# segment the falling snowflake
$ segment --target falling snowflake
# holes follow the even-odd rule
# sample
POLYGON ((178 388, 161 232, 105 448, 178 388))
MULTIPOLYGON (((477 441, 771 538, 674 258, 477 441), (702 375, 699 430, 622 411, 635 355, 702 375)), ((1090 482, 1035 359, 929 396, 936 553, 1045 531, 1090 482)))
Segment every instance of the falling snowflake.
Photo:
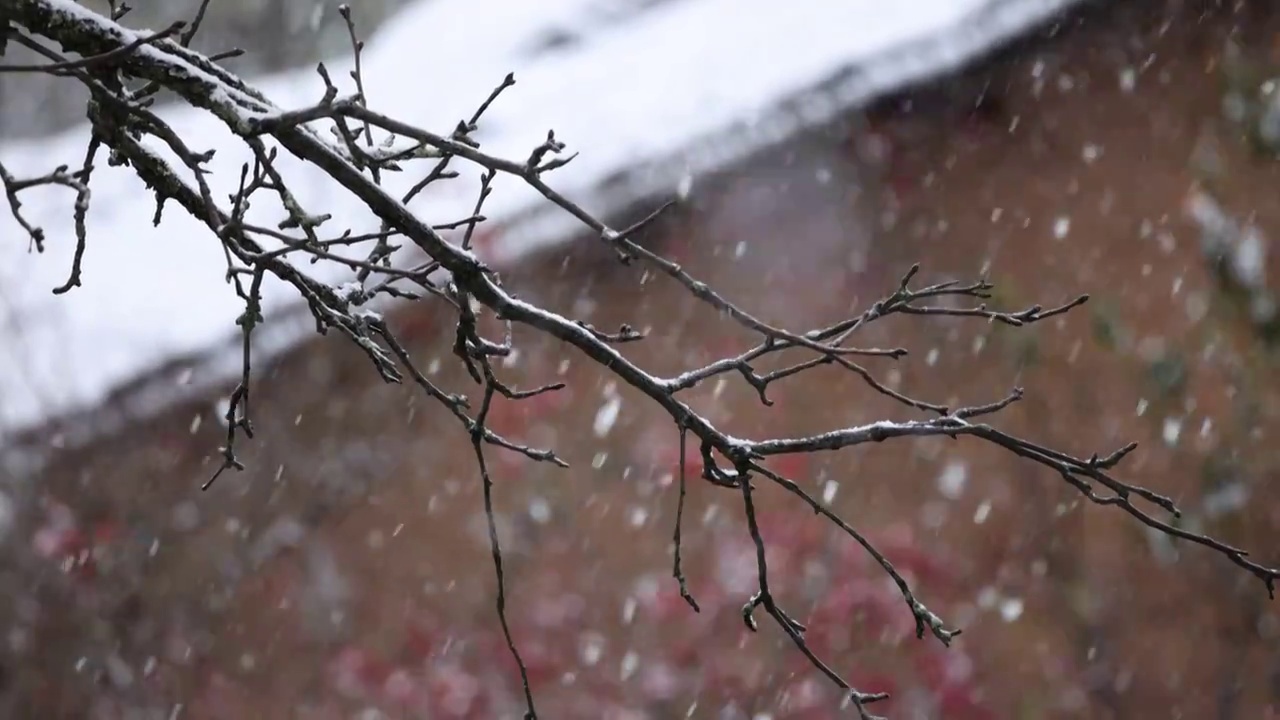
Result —
POLYGON ((1066 238, 1070 231, 1071 225, 1071 221, 1069 217, 1061 216, 1054 221, 1053 228, 1053 234, 1056 239, 1061 240, 1066 238))
POLYGON ((593 432, 597 438, 603 438, 607 436, 616 422, 620 413, 621 403, 620 397, 612 394, 598 410, 593 421, 593 432))
POLYGON ((961 462, 956 461, 948 463, 937 479, 937 484, 940 492, 949 499, 956 500, 962 495, 968 478, 967 466, 961 462))

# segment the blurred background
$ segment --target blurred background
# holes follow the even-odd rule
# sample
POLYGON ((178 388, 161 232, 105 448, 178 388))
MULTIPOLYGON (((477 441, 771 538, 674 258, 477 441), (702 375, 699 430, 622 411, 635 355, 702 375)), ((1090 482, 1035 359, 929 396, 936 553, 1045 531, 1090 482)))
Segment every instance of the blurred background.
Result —
MULTIPOLYGON (((350 47, 349 33, 337 10, 340 3, 329 0, 304 0, 295 3, 282 0, 211 0, 192 48, 211 54, 237 48, 247 51, 234 62, 237 71, 249 76, 314 65, 317 61, 337 55, 350 47)), ((84 121, 88 93, 70 83, 52 81, 46 76, 7 73, 0 80, 0 138, 29 138, 54 133, 84 121)), ((141 0, 132 4, 125 23, 131 27, 159 30, 177 21, 190 21, 200 8, 201 0, 141 0)), ((359 0, 350 4, 366 33, 375 29, 395 11, 413 0, 359 0)), ((14 47, 12 63, 30 63, 39 60, 36 54, 14 47)), ((111 5, 104 0, 87 0, 78 4, 104 14, 110 13, 111 5)))
MULTIPOLYGON (((1265 1, 1120 0, 1073 4, 987 48, 962 68, 886 91, 699 175, 689 200, 641 239, 764 320, 800 330, 865 310, 918 261, 922 281, 991 279, 1000 307, 1053 306, 1087 292, 1091 303, 1062 318, 1019 329, 963 318, 891 318, 865 328, 859 345, 908 348, 908 358, 866 363, 882 382, 911 396, 947 405, 991 403, 1021 385, 1027 398, 991 420, 1005 431, 1084 457, 1140 442, 1116 475, 1170 496, 1184 509, 1183 526, 1249 549, 1260 563, 1280 565, 1280 454, 1271 443, 1280 421, 1277 361, 1280 205, 1275 199, 1280 141, 1280 9, 1265 1)), ((18 718, 519 718, 523 699, 494 611, 495 586, 474 458, 457 423, 411 387, 387 386, 342 338, 312 338, 277 355, 255 388, 255 439, 240 449, 248 469, 197 492, 219 461, 227 378, 196 394, 182 391, 200 362, 178 357, 74 416, 57 417, 5 437, 0 578, 0 716, 18 718)), ((825 659, 860 689, 893 692, 878 712, 895 719, 1280 718, 1280 616, 1258 580, 1213 553, 1147 531, 1115 508, 1092 506, 1050 471, 974 440, 900 440, 778 463, 778 467, 876 541, 930 607, 965 632, 950 649, 920 639, 896 590, 855 544, 787 495, 764 486, 758 501, 778 594, 825 659)), ((691 484, 683 545, 685 572, 703 612, 689 612, 670 573, 680 440, 669 418, 576 353, 532 332, 516 332, 520 354, 503 365, 513 386, 567 382, 565 391, 494 408, 496 430, 560 452, 569 471, 492 453, 511 622, 544 718, 810 720, 853 716, 833 689, 768 621, 746 633, 739 608, 755 588, 754 557, 736 492, 691 484)), ((673 285, 585 242, 548 246, 504 267, 504 280, 522 297, 605 328, 624 322, 651 334, 624 354, 656 373, 674 373, 750 347, 754 339, 673 285)), ((768 409, 735 376, 689 392, 690 403, 734 436, 784 436, 914 415, 847 372, 824 367, 777 385, 768 409)), ((214 0, 198 47, 249 51, 228 66, 249 75, 304 67, 347 52, 347 29, 331 3, 288 0, 214 0)), ((44 78, 0 74, 0 131, 8 148, 80 122, 84 98, 44 78)), ((436 382, 457 392, 474 386, 452 358, 453 320, 447 309, 424 302, 396 309, 389 321, 436 382)), ((129 22, 154 28, 191 15, 197 2, 139 3, 129 22)), ((354 5, 356 21, 372 35, 404 2, 369 0, 354 5)), ((630 3, 610 33, 696 0, 630 3)), ((621 226, 654 206, 639 194, 613 208, 621 226)), ((547 52, 574 39, 543 38, 547 52)))

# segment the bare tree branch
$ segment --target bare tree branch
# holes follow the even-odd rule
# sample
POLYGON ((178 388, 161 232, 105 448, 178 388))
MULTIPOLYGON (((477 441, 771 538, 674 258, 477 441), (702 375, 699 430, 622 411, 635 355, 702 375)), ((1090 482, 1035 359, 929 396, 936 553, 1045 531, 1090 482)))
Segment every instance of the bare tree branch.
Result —
POLYGON ((947 282, 915 288, 916 265, 891 292, 859 314, 827 326, 793 331, 764 322, 675 263, 639 244, 634 238, 670 205, 619 231, 554 189, 546 176, 574 159, 553 131, 521 161, 486 154, 472 136, 486 111, 515 80, 505 76, 471 116, 446 135, 412 126, 371 109, 359 61, 363 47, 349 9, 342 7, 355 58, 354 93, 344 95, 321 65, 321 99, 313 106, 285 112, 253 87, 189 47, 207 2, 189 27, 180 22, 159 33, 141 35, 68 0, 9 0, 19 42, 46 55, 49 65, 9 67, 5 70, 70 76, 89 88, 92 137, 82 170, 70 174, 65 166, 37 178, 19 179, 0 166, 10 210, 39 252, 47 237, 23 216, 18 195, 36 186, 58 185, 74 190, 77 246, 71 277, 60 293, 80 284, 92 163, 99 146, 133 170, 156 196, 156 221, 169 200, 205 225, 224 251, 228 282, 244 303, 242 372, 226 411, 227 432, 222 463, 205 487, 229 469, 243 469, 234 449, 240 434, 252 439, 250 338, 261 317, 261 285, 268 276, 290 285, 306 303, 321 334, 335 329, 362 350, 385 382, 411 381, 453 415, 469 435, 479 470, 497 585, 496 608, 510 654, 517 661, 528 718, 537 718, 529 677, 507 620, 503 554, 498 540, 486 448, 495 447, 565 467, 553 450, 522 446, 493 432, 486 424, 494 396, 517 400, 561 390, 558 383, 523 391, 504 384, 492 361, 512 353, 512 325, 526 325, 573 347, 662 408, 680 432, 679 496, 674 533, 673 577, 686 604, 699 611, 682 571, 682 530, 686 485, 685 443, 697 440, 702 458, 701 480, 738 492, 757 559, 757 592, 743 605, 743 621, 754 631, 756 610, 762 607, 812 665, 841 689, 863 720, 873 719, 866 706, 886 695, 859 691, 817 656, 805 640, 806 629, 775 601, 752 481, 761 478, 791 493, 861 546, 894 581, 922 639, 927 631, 945 646, 959 633, 920 600, 905 579, 867 537, 789 479, 762 464, 775 456, 838 450, 902 437, 977 438, 1048 468, 1095 505, 1114 505, 1148 527, 1208 548, 1259 578, 1271 594, 1280 571, 1255 562, 1241 549, 1173 525, 1179 510, 1169 498, 1111 475, 1135 444, 1083 459, 1016 436, 981 421, 1022 398, 1021 388, 991 402, 954 409, 893 390, 853 358, 898 360, 908 351, 850 345, 863 328, 890 315, 969 317, 1016 327, 1063 315, 1087 301, 1084 295, 1047 309, 1038 305, 1015 311, 987 308, 992 284, 947 282), (729 320, 758 336, 758 344, 738 355, 668 377, 654 375, 624 357, 614 346, 644 339, 629 325, 609 333, 519 299, 471 249, 496 175, 516 177, 579 221, 625 263, 643 261, 729 320), (731 436, 691 409, 680 394, 722 374, 739 374, 767 407, 770 385, 823 365, 835 365, 859 377, 871 390, 930 417, 899 422, 883 421, 801 437, 748 439, 731 436), (466 395, 451 394, 429 381, 370 302, 384 296, 444 303, 456 314, 454 352, 482 393, 477 409, 466 395), (161 87, 218 118, 250 150, 253 161, 242 168, 238 189, 226 205, 218 203, 206 179, 211 152, 194 148, 149 107, 161 87), (335 218, 305 209, 277 160, 280 148, 324 173, 365 205, 380 222, 377 231, 325 231, 335 218), (471 163, 485 169, 469 216, 432 225, 405 207, 426 186, 458 177, 453 162, 471 163), (337 289, 306 274, 300 259, 337 262, 352 270, 357 281, 337 289), (434 161, 406 194, 395 197, 382 184, 383 172, 408 172, 424 160, 434 161), (247 221, 249 206, 266 202, 285 217, 274 229, 247 221), (806 359, 767 373, 756 370, 758 362, 789 349, 809 354, 806 359), (393 265, 394 242, 412 243, 427 259, 411 269, 393 265), (150 137, 175 153, 178 168, 145 145, 150 137), (81 59, 69 59, 35 40, 52 42, 81 59), (490 319, 503 327, 500 340, 485 335, 490 319), (456 245, 441 234, 456 229, 463 235, 456 245), (125 81, 142 83, 130 92, 125 81))

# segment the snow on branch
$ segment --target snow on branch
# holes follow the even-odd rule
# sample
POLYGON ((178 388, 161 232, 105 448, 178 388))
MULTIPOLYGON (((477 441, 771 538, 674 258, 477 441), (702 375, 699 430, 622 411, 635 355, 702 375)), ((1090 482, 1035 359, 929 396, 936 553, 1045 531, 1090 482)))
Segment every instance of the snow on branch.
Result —
MULTIPOLYGON (((129 166, 154 194, 156 222, 171 203, 206 226, 225 257, 227 282, 242 301, 242 373, 226 410, 227 432, 220 466, 205 488, 226 471, 243 469, 235 447, 254 433, 250 414, 253 334, 263 319, 261 287, 268 277, 289 285, 306 302, 318 333, 339 332, 363 352, 385 382, 412 382, 451 413, 469 436, 479 468, 498 589, 497 610, 508 648, 520 670, 528 718, 538 717, 525 666, 508 625, 502 553, 493 512, 493 481, 487 455, 493 448, 564 466, 553 449, 524 446, 493 431, 487 423, 494 398, 524 399, 561 390, 560 382, 525 390, 507 385, 495 361, 513 353, 512 325, 527 325, 572 346, 656 403, 669 415, 681 444, 698 443, 702 481, 738 494, 756 552, 757 591, 742 606, 742 621, 753 631, 760 608, 779 625, 803 656, 838 686, 861 719, 874 718, 867 706, 886 695, 859 691, 810 649, 805 628, 776 602, 755 507, 756 482, 777 484, 855 540, 894 581, 922 639, 928 633, 946 646, 960 632, 926 607, 887 558, 858 530, 791 479, 762 464, 775 456, 830 451, 903 437, 976 437, 1047 468, 1093 503, 1118 507, 1146 526, 1216 551, 1273 589, 1280 571, 1253 562, 1245 551, 1178 526, 1173 500, 1115 477, 1112 472, 1135 445, 1082 458, 1001 431, 986 420, 1022 397, 1021 388, 985 404, 954 408, 909 397, 880 382, 864 362, 903 357, 907 350, 857 346, 862 329, 890 315, 955 316, 1019 327, 1069 312, 1088 300, 1084 295, 1057 306, 1007 311, 987 307, 993 285, 986 282, 917 285, 917 266, 867 310, 834 325, 798 330, 775 327, 633 239, 664 211, 660 210, 630 228, 616 229, 553 188, 548 175, 575 159, 554 131, 518 161, 486 154, 474 137, 486 111, 516 79, 504 77, 475 112, 446 134, 423 129, 373 110, 365 98, 359 59, 363 46, 348 8, 342 8, 355 56, 354 89, 344 93, 321 64, 315 105, 286 111, 217 62, 188 48, 200 19, 150 34, 120 26, 124 5, 103 17, 69 0, 8 0, 8 39, 45 57, 47 64, 0 66, 2 72, 41 72, 73 78, 91 91, 87 112, 93 130, 82 167, 24 179, 0 167, 8 207, 38 252, 48 238, 23 215, 21 194, 36 186, 57 185, 74 192, 76 254, 63 293, 82 284, 80 260, 91 237, 85 222, 95 161, 129 166), (519 299, 506 290, 499 275, 472 251, 473 239, 496 175, 514 176, 576 219, 627 264, 639 263, 670 278, 726 318, 759 336, 752 349, 670 377, 659 377, 625 358, 615 347, 644 337, 628 325, 608 332, 519 299), (682 394, 713 377, 739 375, 768 407, 771 383, 823 365, 836 365, 860 377, 871 389, 924 414, 921 419, 842 428, 806 437, 751 439, 732 437, 692 410, 682 394), (474 395, 453 394, 437 386, 420 370, 377 308, 384 297, 447 304, 456 316, 453 351, 478 388, 474 395), (251 152, 230 198, 216 198, 207 180, 212 153, 179 134, 151 109, 161 89, 214 116, 251 152), (329 229, 341 219, 303 207, 279 158, 281 150, 319 169, 364 204, 380 224, 375 230, 329 229), (455 179, 457 163, 470 163, 485 169, 471 214, 443 224, 429 225, 406 207, 426 187, 455 179), (352 270, 356 281, 336 287, 307 273, 307 264, 321 259, 352 270), (808 359, 765 374, 756 370, 757 361, 787 350, 808 352, 808 359), (381 181, 388 172, 421 176, 407 192, 393 195, 381 181), (284 219, 272 227, 250 221, 249 208, 268 204, 284 219), (392 259, 402 247, 416 248, 426 260, 408 267, 392 259), (460 231, 460 241, 445 240, 445 231, 460 231)), ((687 475, 682 454, 672 576, 692 610, 700 610, 680 569, 680 532, 687 475)))

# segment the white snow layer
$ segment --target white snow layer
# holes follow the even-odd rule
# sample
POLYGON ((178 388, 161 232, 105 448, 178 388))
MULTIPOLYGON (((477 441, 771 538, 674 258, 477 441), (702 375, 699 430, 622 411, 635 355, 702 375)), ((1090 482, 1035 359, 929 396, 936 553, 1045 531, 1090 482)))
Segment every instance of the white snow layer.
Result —
MULTIPOLYGON (((403 121, 446 133, 471 113, 508 71, 518 80, 483 117, 477 137, 488 153, 523 159, 551 128, 580 157, 549 177, 554 185, 593 212, 606 215, 643 195, 674 192, 681 180, 711 170, 886 91, 954 66, 1045 19, 1077 0, 791 0, 783 5, 770 0, 427 0, 406 8, 369 41, 364 56, 364 78, 371 107, 403 121)), ((181 357, 191 360, 182 382, 197 388, 224 381, 239 368, 228 344, 243 306, 226 283, 224 256, 212 234, 171 203, 159 227, 152 227, 153 197, 127 169, 111 168, 100 155, 94 178, 83 286, 57 297, 49 291, 66 280, 75 243, 71 223, 72 193, 62 188, 38 188, 21 193, 25 217, 48 233, 44 254, 30 252, 27 237, 4 207, 0 215, 0 436, 62 415, 100 405, 115 389, 181 357)), ((569 237, 575 222, 512 178, 499 177, 484 214, 505 226, 489 256, 497 264, 569 237)), ((194 149, 217 148, 210 181, 216 198, 226 202, 250 153, 206 112, 174 106, 160 113, 194 149)), ((281 164, 306 209, 334 215, 323 231, 375 229, 367 210, 318 170, 285 157, 281 164)), ((80 167, 89 133, 85 125, 51 138, 0 145, 0 161, 19 179, 46 174, 59 164, 80 167)), ((308 334, 312 326, 289 287, 269 280, 263 290, 268 323, 259 353, 280 352, 308 334)), ((413 204, 425 218, 438 224, 470 215, 479 173, 454 161, 463 174, 413 204)), ((320 97, 323 87, 315 72, 306 69, 263 79, 255 84, 284 109, 308 106, 320 97)), ((351 93, 349 57, 328 62, 332 77, 351 93)), ((348 279, 341 268, 304 265, 304 271, 336 283, 348 279)), ((250 219, 272 225, 284 216, 261 199, 250 219)), ((154 405, 183 394, 171 384, 151 393, 154 405)), ((391 177, 387 186, 402 191, 421 175, 391 177)))

